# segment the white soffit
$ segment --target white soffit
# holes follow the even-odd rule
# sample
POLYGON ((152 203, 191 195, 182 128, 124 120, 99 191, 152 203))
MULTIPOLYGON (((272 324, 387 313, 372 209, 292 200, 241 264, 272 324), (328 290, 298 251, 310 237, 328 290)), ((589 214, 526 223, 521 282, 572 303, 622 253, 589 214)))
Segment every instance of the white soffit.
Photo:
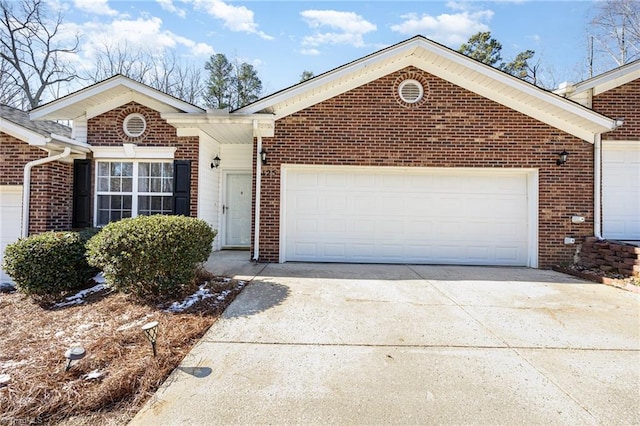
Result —
POLYGON ((180 100, 143 84, 137 82, 121 75, 117 75, 111 78, 95 84, 32 110, 29 117, 33 120, 45 119, 52 120, 71 120, 81 117, 91 118, 116 107, 132 101, 135 101, 160 112, 180 112, 199 113, 205 111, 198 107, 180 100))
POLYGON ((509 75, 421 37, 416 37, 373 54, 305 82, 284 90, 231 113, 256 113, 262 111, 273 112, 276 120, 328 99, 406 67, 414 66, 429 73, 510 108, 532 117, 584 140, 593 143, 595 134, 609 131, 615 128, 615 121, 582 106, 509 75))

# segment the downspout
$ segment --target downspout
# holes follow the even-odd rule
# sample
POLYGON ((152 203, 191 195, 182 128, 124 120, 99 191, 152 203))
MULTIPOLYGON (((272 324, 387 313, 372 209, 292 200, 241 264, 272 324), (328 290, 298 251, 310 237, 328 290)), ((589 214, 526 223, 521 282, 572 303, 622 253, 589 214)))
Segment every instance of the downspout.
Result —
POLYGON ((21 234, 23 238, 28 237, 29 227, 29 214, 30 192, 31 169, 36 166, 55 161, 67 157, 71 154, 71 148, 65 147, 63 152, 54 156, 39 159, 30 162, 26 164, 24 169, 23 184, 22 221, 21 234))
POLYGON ((601 134, 596 134, 594 142, 594 236, 599 239, 602 239, 601 226, 601 153, 601 134))
POLYGON ((257 139, 256 148, 256 180, 254 224, 254 253, 253 260, 258 262, 259 256, 259 248, 260 226, 260 215, 261 193, 261 176, 262 162, 261 158, 262 146, 262 138, 260 133, 258 130, 258 121, 253 119, 253 126, 254 136, 255 134, 257 139))

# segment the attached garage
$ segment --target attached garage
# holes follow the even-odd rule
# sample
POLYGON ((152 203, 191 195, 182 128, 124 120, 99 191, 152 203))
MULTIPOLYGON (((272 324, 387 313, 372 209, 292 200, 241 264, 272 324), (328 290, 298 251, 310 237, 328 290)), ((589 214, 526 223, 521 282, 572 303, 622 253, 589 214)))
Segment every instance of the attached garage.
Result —
MULTIPOLYGON (((7 245, 16 241, 21 236, 22 185, 0 185, 0 259, 4 259, 4 253, 7 245)), ((0 282, 9 282, 12 278, 5 274, 4 270, 0 270, 0 282)))
POLYGON ((493 169, 311 166, 286 166, 282 168, 280 234, 280 261, 348 262, 367 263, 422 263, 445 264, 537 266, 537 171, 522 169, 493 169))
POLYGON ((640 141, 603 141, 602 166, 602 193, 603 223, 603 237, 608 239, 623 240, 640 240, 640 141))

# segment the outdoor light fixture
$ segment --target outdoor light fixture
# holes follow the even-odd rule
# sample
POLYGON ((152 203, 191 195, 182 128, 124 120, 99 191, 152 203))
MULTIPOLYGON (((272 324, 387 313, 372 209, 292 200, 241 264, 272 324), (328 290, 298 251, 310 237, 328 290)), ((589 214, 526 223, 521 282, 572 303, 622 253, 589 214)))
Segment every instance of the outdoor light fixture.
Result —
POLYGON ((151 343, 154 357, 156 357, 156 346, 158 327, 159 322, 154 321, 143 325, 142 329, 150 343, 151 343))
POLYGON ((266 165, 267 163, 267 151, 265 149, 262 149, 261 153, 260 151, 260 157, 263 165, 266 165))
POLYGON ((559 157, 556 161, 556 163, 558 166, 563 165, 566 163, 569 153, 565 150, 564 149, 561 153, 557 154, 559 157))
POLYGON ((212 169, 216 168, 217 169, 219 167, 221 160, 217 154, 216 156, 212 161, 211 165, 210 165, 212 169))
POLYGON ((80 346, 73 346, 66 351, 64 356, 67 360, 67 364, 65 370, 66 373, 71 367, 73 362, 82 359, 87 354, 84 348, 80 346))

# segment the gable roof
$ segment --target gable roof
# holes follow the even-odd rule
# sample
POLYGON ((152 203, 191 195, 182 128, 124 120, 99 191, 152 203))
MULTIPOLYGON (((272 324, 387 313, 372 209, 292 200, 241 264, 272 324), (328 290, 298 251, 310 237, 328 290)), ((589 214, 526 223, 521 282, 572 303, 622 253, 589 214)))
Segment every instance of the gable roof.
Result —
MULTIPOLYGON (((640 78, 640 60, 637 60, 588 79, 576 84, 572 86, 565 86, 565 91, 568 92, 568 96, 571 97, 592 89, 593 89, 592 95, 594 96, 623 85, 640 78)), ((562 88, 558 91, 562 92, 562 88)))
POLYGON ((489 66, 421 36, 416 36, 407 40, 364 57, 311 79, 268 96, 232 112, 239 114, 270 112, 278 119, 286 116, 409 66, 414 66, 429 73, 510 108, 532 117, 593 144, 596 135, 616 128, 616 122, 583 106, 489 66))
POLYGON ((38 146, 44 148, 58 149, 61 147, 71 147, 73 152, 78 152, 85 153, 89 151, 89 145, 71 139, 71 129, 64 125, 51 121, 32 121, 29 117, 29 113, 6 105, 0 105, 0 132, 8 134, 30 145, 38 146))
POLYGON ((122 75, 116 75, 112 77, 82 89, 36 108, 31 111, 30 116, 32 120, 57 120, 61 119, 72 120, 80 118, 87 119, 94 117, 124 104, 134 101, 160 112, 173 112, 200 113, 205 111, 201 108, 131 79, 122 75))

